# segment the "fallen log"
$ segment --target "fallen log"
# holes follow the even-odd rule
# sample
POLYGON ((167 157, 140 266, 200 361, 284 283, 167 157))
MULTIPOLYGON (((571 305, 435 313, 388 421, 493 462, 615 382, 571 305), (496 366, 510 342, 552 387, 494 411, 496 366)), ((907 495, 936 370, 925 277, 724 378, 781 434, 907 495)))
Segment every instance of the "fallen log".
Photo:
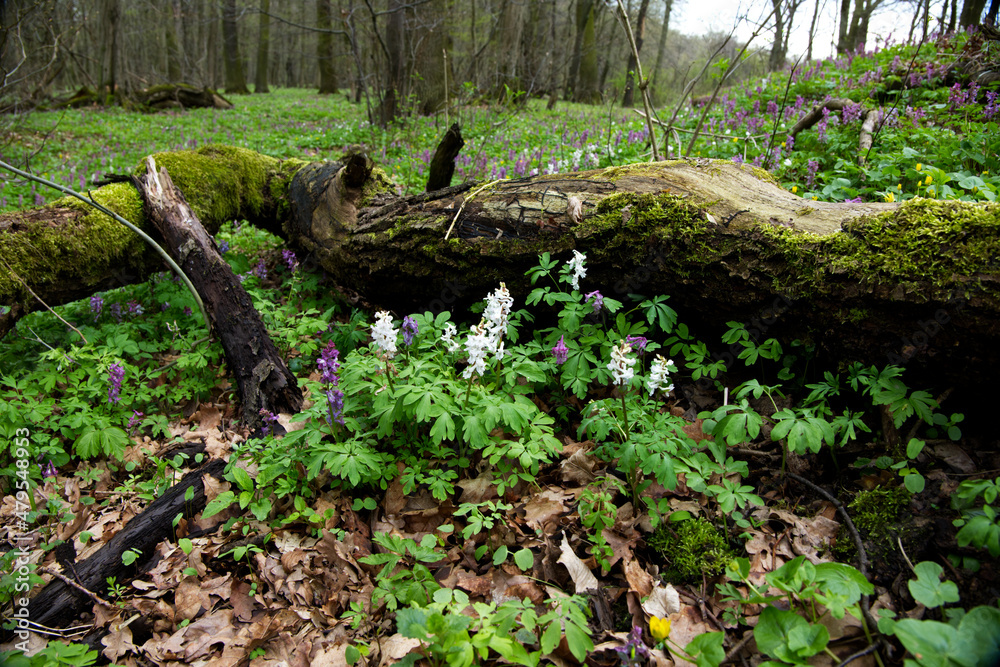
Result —
POLYGON ((171 256, 191 279, 213 319, 212 328, 221 339, 227 364, 237 383, 244 426, 255 432, 260 428, 262 411, 298 413, 304 399, 297 382, 272 341, 251 300, 228 264, 221 256, 214 242, 172 182, 166 169, 157 170, 154 158, 150 157, 146 161, 147 172, 134 182, 144 198, 146 215, 164 238, 171 256))
MULTIPOLYGON (((761 336, 805 340, 830 364, 853 359, 878 365, 907 362, 936 382, 984 386, 1000 359, 1000 205, 918 199, 901 203, 830 203, 804 200, 780 188, 765 171, 724 161, 683 160, 496 182, 473 189, 469 184, 401 198, 377 168, 360 182, 346 178, 337 163, 282 162, 224 147, 157 156, 208 227, 240 216, 274 230, 342 285, 400 313, 456 309, 481 298, 502 280, 520 298, 530 289, 524 274, 544 251, 568 258, 571 248, 588 254, 588 271, 583 290, 599 289, 611 296, 668 294, 682 321, 700 327, 709 342, 727 321, 745 322, 761 336), (220 197, 213 186, 222 171, 237 197, 220 197), (236 177, 226 172, 226 160, 257 165, 236 177), (570 197, 583 203, 580 222, 566 213, 570 197), (454 221, 457 234, 445 241, 445 233, 454 221)), ((0 251, 4 251, 24 218, 58 225, 60 218, 41 210, 0 217, 0 251)), ((29 295, 13 281, 0 274, 0 298, 25 310, 35 307, 29 295)), ((30 268, 37 257, 20 252, 12 266, 20 275, 39 276, 30 268)), ((31 287, 51 305, 61 293, 56 281, 31 287)))
MULTIPOLYGON (((110 98, 120 105, 154 111, 169 109, 210 108, 223 110, 232 108, 233 104, 216 91, 207 87, 200 88, 182 83, 156 85, 148 88, 125 93, 118 91, 110 98)), ((68 97, 54 102, 53 108, 77 108, 87 106, 100 106, 108 103, 109 97, 107 91, 100 92, 84 86, 68 97)))
MULTIPOLYGON (((201 468, 186 475, 141 513, 135 517, 104 546, 85 560, 72 564, 64 574, 85 589, 100 595, 107 591, 107 577, 114 577, 119 581, 130 581, 153 554, 157 545, 172 535, 175 518, 179 515, 191 519, 204 509, 206 502, 203 479, 207 475, 221 480, 226 463, 221 460, 213 460, 201 468), (135 560, 136 565, 124 565, 122 558, 125 551, 136 551, 141 555, 135 560), (188 500, 184 497, 189 488, 194 490, 192 498, 188 500)), ((29 617, 34 624, 49 628, 60 627, 77 618, 81 610, 92 601, 87 595, 58 579, 54 579, 31 599, 28 607, 29 617)))

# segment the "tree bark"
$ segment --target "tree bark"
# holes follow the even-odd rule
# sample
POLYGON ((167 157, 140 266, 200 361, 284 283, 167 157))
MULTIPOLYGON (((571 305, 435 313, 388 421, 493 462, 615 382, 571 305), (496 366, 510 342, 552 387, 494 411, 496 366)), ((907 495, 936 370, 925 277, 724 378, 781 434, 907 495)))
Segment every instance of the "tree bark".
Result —
POLYGON ((425 191, 430 192, 450 187, 455 168, 454 161, 465 143, 458 123, 454 123, 445 134, 438 146, 431 162, 425 191))
POLYGON ((297 413, 302 405, 303 397, 295 377, 288 369, 273 343, 250 298, 229 266, 222 258, 213 240, 174 185, 165 168, 158 171, 153 157, 146 160, 147 173, 135 182, 143 196, 147 216, 163 237, 172 257, 190 278, 205 304, 213 320, 212 328, 220 337, 231 374, 235 376, 241 400, 242 423, 253 432, 260 430, 262 413, 297 413))
POLYGON ((225 0, 223 7, 222 27, 223 31, 225 71, 225 84, 226 92, 230 94, 249 94, 244 73, 239 46, 237 19, 235 0, 225 0))
POLYGON ((673 0, 665 0, 664 5, 664 16, 657 51, 657 57, 655 66, 651 75, 651 83, 654 93, 659 97, 660 91, 656 84, 660 73, 665 52, 665 47, 669 29, 669 23, 673 0))
POLYGON ((270 93, 268 81, 270 54, 270 0, 260 0, 259 31, 259 39, 257 52, 254 93, 270 93))
MULTIPOLYGON (((379 170, 352 175, 335 163, 284 163, 235 148, 157 155, 208 229, 226 220, 243 218, 277 232, 342 286, 401 313, 462 309, 505 281, 518 299, 531 289, 523 274, 543 251, 566 256, 572 248, 588 254, 587 284, 611 296, 668 294, 684 322, 714 335, 728 321, 763 322, 769 338, 808 341, 826 361, 854 359, 873 364, 908 362, 933 381, 985 386, 1000 361, 1000 274, 994 258, 1000 254, 1000 205, 918 199, 902 203, 832 203, 804 200, 778 187, 765 172, 723 161, 685 160, 498 182, 471 195, 472 184, 401 198, 379 170), (583 202, 583 218, 578 225, 566 212, 570 196, 583 202)), ((142 248, 130 248, 128 236, 111 227, 100 233, 121 240, 92 259, 73 252, 74 234, 93 239, 92 224, 64 204, 0 217, 0 253, 50 306, 82 297, 121 276, 141 279, 142 248), (31 249, 47 231, 60 237, 64 255, 40 254, 31 249)), ((38 308, 24 287, 0 272, 0 301, 16 307, 0 320, 0 332, 25 311, 38 308)), ((100 200, 112 199, 101 190, 94 193, 100 200)), ((159 267, 148 261, 146 273, 159 267)))
MULTIPOLYGON (((623 107, 630 107, 634 106, 634 85, 635 73, 638 63, 634 53, 630 53, 627 66, 626 81, 622 104, 623 107)), ((634 32, 634 36, 636 44, 636 49, 640 54, 645 36, 646 16, 648 10, 649 0, 642 0, 639 10, 634 32)))
POLYGON ((333 94, 337 92, 337 75, 334 67, 333 56, 332 11, 331 0, 318 0, 316 5, 317 11, 317 28, 321 31, 317 35, 317 57, 319 72, 319 94, 333 94))

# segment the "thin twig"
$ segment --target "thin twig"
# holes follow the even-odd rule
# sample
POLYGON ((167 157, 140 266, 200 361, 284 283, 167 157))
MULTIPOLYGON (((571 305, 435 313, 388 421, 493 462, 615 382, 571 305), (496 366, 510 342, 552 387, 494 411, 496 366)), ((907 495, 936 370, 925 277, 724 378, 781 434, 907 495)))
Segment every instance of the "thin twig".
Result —
POLYGON ((451 233, 459 217, 464 210, 466 204, 470 201, 479 193, 485 189, 507 179, 498 179, 484 184, 470 193, 469 196, 464 199, 462 204, 453 219, 449 228, 446 233, 444 240, 448 240, 451 233))
POLYGON ((108 609, 115 610, 119 610, 120 608, 96 595, 96 594, 80 585, 63 574, 48 567, 42 566, 38 567, 39 571, 53 576, 59 579, 72 588, 88 596, 96 603, 108 609))
POLYGON ((654 161, 660 161, 656 138, 651 120, 650 103, 648 91, 648 82, 643 79, 642 68, 639 56, 638 49, 628 16, 624 6, 622 0, 618 0, 619 20, 623 23, 629 43, 636 61, 636 74, 640 90, 642 94, 652 151, 654 161))
POLYGON ((739 642, 732 647, 720 664, 732 661, 745 647, 753 637, 753 633, 751 631, 747 631, 739 642))
POLYGON ((854 660, 870 654, 878 650, 882 647, 884 640, 880 637, 879 639, 867 647, 845 658, 837 667, 844 667, 854 660))
POLYGON ((49 306, 42 298, 38 296, 26 282, 8 265, 6 261, 0 258, 0 260, 11 274, 16 279, 24 286, 27 291, 47 309, 61 321, 69 327, 79 335, 85 344, 89 344, 84 335, 74 326, 64 319, 49 306))
MULTIPOLYGON (((869 561, 861 537, 845 507, 837 498, 821 487, 801 476, 790 472, 785 472, 785 475, 811 489, 825 498, 833 504, 844 519, 845 525, 855 544, 858 554, 861 574, 867 579, 869 561)), ((871 615, 870 608, 870 600, 868 594, 861 594, 861 609, 866 622, 873 628, 877 627, 877 623, 871 615)))

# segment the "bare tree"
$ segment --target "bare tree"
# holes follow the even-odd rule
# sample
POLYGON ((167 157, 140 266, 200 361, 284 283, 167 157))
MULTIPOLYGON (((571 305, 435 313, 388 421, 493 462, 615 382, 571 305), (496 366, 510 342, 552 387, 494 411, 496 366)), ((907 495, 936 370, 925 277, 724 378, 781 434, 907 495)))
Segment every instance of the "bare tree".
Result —
POLYGON ((331 94, 337 92, 337 76, 334 68, 333 57, 332 8, 330 0, 317 0, 316 4, 317 12, 317 59, 319 70, 319 94, 331 94))
POLYGON ((259 38, 257 52, 254 93, 269 93, 268 73, 270 54, 270 0, 260 0, 259 29, 259 38))
POLYGON ((656 62, 652 72, 651 79, 653 91, 658 92, 657 85, 658 78, 662 67, 669 28, 670 18, 673 2, 673 0, 664 0, 664 14, 658 46, 656 62))
MULTIPOLYGON (((634 73, 637 67, 637 60, 635 54, 630 52, 627 65, 626 80, 622 104, 625 108, 634 106, 634 73)), ((646 17, 650 0, 641 0, 637 19, 635 24, 634 35, 636 46, 636 50, 641 54, 642 47, 645 35, 646 23, 646 17)))
POLYGON ((838 30, 837 53, 843 53, 852 52, 867 41, 868 29, 870 20, 875 11, 884 4, 886 0, 841 0, 840 14, 838 30))
POLYGON ((223 7, 222 28, 223 32, 225 72, 225 89, 228 94, 249 94, 244 73, 242 61, 240 54, 238 33, 237 14, 235 0, 225 0, 223 7))
MULTIPOLYGON (((979 24, 984 10, 986 6, 986 0, 964 0, 960 20, 960 27, 979 24)), ((996 12, 995 7, 991 7, 991 11, 995 18, 996 12)))

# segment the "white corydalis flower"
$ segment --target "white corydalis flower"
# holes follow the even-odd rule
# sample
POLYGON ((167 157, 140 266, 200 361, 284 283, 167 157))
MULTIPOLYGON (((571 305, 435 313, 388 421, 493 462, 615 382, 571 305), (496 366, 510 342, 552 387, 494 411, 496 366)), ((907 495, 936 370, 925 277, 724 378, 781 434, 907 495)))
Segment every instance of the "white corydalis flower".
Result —
POLYGON ((630 358, 631 346, 628 341, 622 340, 619 344, 612 349, 611 357, 611 361, 607 366, 608 370, 611 371, 614 384, 621 386, 627 386, 634 376, 634 372, 631 367, 638 361, 634 357, 630 358))
POLYGON ((674 369, 672 360, 665 359, 662 355, 657 355, 651 366, 649 378, 647 380, 647 388, 651 398, 658 389, 668 393, 674 388, 669 375, 670 370, 674 369))
POLYGON ((513 300, 504 283, 500 283, 500 287, 487 297, 487 303, 484 313, 484 320, 489 338, 489 349, 494 352, 498 360, 502 360, 505 353, 503 339, 506 333, 509 316, 513 305, 513 300))
POLYGON ((468 365, 463 374, 464 378, 469 379, 475 374, 481 377, 485 374, 485 356, 487 351, 490 347, 490 339, 485 321, 481 321, 480 324, 472 328, 466 341, 465 347, 468 354, 468 365))
POLYGON ((459 350, 461 346, 458 342, 454 340, 454 337, 457 333, 457 328, 453 323, 449 322, 446 325, 440 339, 445 343, 448 352, 453 353, 459 350))
POLYGON ((568 261, 567 266, 574 273, 571 277, 571 284, 574 290, 579 290, 579 280, 586 276, 586 268, 583 266, 587 256, 574 249, 573 251, 574 257, 568 261))
POLYGON ((374 344, 387 359, 393 358, 396 354, 397 350, 396 346, 397 332, 392 323, 392 317, 388 311, 379 311, 376 315, 376 322, 371 328, 372 339, 374 344))

